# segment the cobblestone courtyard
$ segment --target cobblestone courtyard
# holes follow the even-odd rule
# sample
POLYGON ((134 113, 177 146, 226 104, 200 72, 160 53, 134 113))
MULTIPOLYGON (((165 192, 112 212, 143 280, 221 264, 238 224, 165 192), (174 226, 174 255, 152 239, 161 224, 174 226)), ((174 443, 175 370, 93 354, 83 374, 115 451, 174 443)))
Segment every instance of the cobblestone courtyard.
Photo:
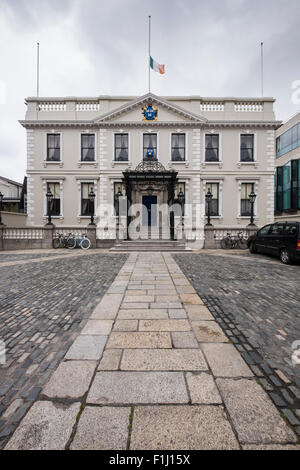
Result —
POLYGON ((0 440, 2 448, 17 449, 234 449, 295 448, 299 431, 299 370, 291 364, 291 343, 299 338, 299 266, 284 266, 269 258, 246 256, 230 256, 219 253, 180 254, 144 253, 126 255, 94 252, 65 255, 66 251, 41 254, 0 254, 0 270, 1 280, 0 303, 1 339, 5 339, 8 350, 7 365, 0 367, 0 440))
POLYGON ((300 265, 285 266, 276 259, 267 256, 253 255, 249 256, 197 254, 175 255, 176 260, 204 302, 251 368, 276 405, 280 408, 290 423, 295 427, 300 435, 300 366, 294 367, 291 359, 292 351, 292 343, 300 339, 300 265))
POLYGON ((7 366, 0 366, 0 449, 40 392, 43 386, 70 346, 95 307, 99 302, 126 259, 127 255, 117 255, 94 253, 67 255, 65 250, 57 250, 53 252, 0 254, 0 339, 5 342, 7 350, 7 366))

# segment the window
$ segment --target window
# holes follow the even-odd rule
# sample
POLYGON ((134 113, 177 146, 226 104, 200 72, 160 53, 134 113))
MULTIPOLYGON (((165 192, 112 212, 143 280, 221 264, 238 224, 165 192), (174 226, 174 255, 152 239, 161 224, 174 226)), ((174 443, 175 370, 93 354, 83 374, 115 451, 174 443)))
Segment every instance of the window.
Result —
POLYGON ((251 216, 251 204, 249 198, 250 193, 255 190, 254 189, 254 183, 242 183, 241 188, 241 216, 251 216))
POLYGON ((185 161, 185 134, 179 134, 175 133, 177 134, 172 134, 171 139, 171 157, 172 161, 185 161))
MULTIPOLYGON (((210 206, 210 215, 213 216, 219 216, 219 183, 207 183, 206 186, 206 195, 209 189, 212 194, 212 198, 210 206)), ((207 201, 206 204, 206 215, 207 217, 208 206, 207 201)))
POLYGON ((284 235, 288 235, 289 237, 289 235, 294 236, 298 233, 298 229, 297 225, 287 224, 285 227, 284 231, 284 235))
POLYGON ((95 161, 95 135, 93 134, 82 134, 81 137, 81 161, 95 161))
POLYGON ((270 229, 271 225, 268 225, 264 227, 260 230, 259 229, 258 236, 265 236, 269 234, 270 229))
POLYGON ((219 161, 219 135, 217 134, 206 134, 205 137, 205 160, 206 162, 210 162, 219 161))
POLYGON ((90 191, 94 188, 94 184, 92 183, 82 183, 81 186, 81 216, 87 216, 94 215, 94 201, 92 202, 90 201, 89 196, 90 191))
POLYGON ((47 134, 47 161, 60 161, 60 134, 47 134))
POLYGON ((298 123, 291 128, 289 129, 276 139, 276 156, 277 158, 300 146, 300 123, 298 123))
MULTIPOLYGON (((47 183, 47 192, 50 190, 52 194, 53 198, 50 203, 50 212, 51 216, 60 216, 61 207, 60 206, 60 183, 47 183)), ((47 215, 49 215, 49 206, 47 201, 47 215)))
POLYGON ((115 161, 128 161, 128 134, 122 134, 115 134, 115 161))
POLYGON ((285 228, 285 224, 275 224, 271 226, 270 234, 273 235, 278 235, 283 234, 285 228))
POLYGON ((298 160, 292 160, 291 163, 291 208, 294 210, 299 210, 300 208, 300 159, 296 159, 298 160))
POLYGON ((250 162, 254 161, 254 135, 252 134, 241 134, 240 139, 240 161, 243 162, 250 162))
POLYGON ((157 134, 143 134, 143 160, 157 160, 157 134))

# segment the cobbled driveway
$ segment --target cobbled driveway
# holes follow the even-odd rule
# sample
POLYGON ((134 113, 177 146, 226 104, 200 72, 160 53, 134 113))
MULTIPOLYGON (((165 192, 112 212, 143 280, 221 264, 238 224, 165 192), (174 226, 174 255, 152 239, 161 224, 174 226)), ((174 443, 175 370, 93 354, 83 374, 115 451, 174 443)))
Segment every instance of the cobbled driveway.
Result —
POLYGON ((174 256, 179 265, 212 313, 258 378, 259 383, 267 390, 271 398, 297 432, 300 435, 300 394, 299 390, 300 382, 300 365, 294 366, 291 359, 292 351, 292 343, 300 339, 300 265, 288 266, 283 265, 272 258, 260 256, 246 256, 207 254, 179 254, 174 256))
MULTIPOLYGON (((6 365, 0 365, 0 448, 2 448, 28 409, 38 396, 41 389, 68 349, 126 260, 128 255, 94 253, 77 256, 72 255, 59 259, 52 259, 50 254, 39 255, 33 254, 4 254, 0 256, 0 340, 5 342, 7 353, 6 365), (39 261, 39 257, 48 257, 48 259, 39 261), (15 261, 14 265, 6 265, 11 261, 15 261)), ((52 254, 58 256, 59 250, 52 254)))

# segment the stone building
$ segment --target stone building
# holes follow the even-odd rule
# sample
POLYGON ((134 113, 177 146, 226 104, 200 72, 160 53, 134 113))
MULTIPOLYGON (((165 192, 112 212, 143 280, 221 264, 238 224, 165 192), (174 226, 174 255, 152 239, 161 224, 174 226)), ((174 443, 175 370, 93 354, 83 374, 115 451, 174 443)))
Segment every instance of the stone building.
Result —
POLYGON ((254 210, 255 223, 260 226, 274 221, 275 130, 281 125, 275 119, 272 98, 205 98, 198 96, 175 96, 161 97, 149 93, 141 97, 121 96, 102 96, 91 98, 26 98, 27 110, 25 120, 21 121, 27 132, 27 198, 28 226, 45 225, 48 209, 46 194, 49 188, 53 197, 50 206, 52 219, 56 226, 69 227, 84 227, 89 223, 91 212, 95 213, 98 239, 117 238, 112 228, 117 223, 124 237, 135 237, 127 230, 130 223, 137 222, 139 236, 148 237, 150 225, 155 237, 178 238, 184 226, 186 242, 192 247, 201 248, 205 218, 198 215, 205 212, 205 196, 209 191, 213 197, 209 205, 211 222, 216 229, 244 229, 250 222, 249 194, 254 191, 256 198, 254 210), (173 209, 174 205, 183 208, 183 212, 173 209), (88 197, 92 193, 96 194, 94 202, 88 197), (134 204, 143 204, 142 208, 137 210, 134 204))

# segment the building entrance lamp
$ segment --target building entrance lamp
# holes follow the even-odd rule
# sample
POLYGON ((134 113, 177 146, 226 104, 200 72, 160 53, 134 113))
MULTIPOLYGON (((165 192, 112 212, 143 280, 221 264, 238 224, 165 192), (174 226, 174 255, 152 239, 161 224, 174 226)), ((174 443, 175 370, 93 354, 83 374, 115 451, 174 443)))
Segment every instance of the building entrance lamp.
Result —
POLYGON ((212 226, 211 222, 210 224, 211 212, 211 204, 213 196, 209 188, 206 195, 205 194, 205 198, 207 205, 207 221, 206 226, 212 226))
POLYGON ((51 203, 53 199, 53 195, 49 187, 48 190, 46 194, 47 201, 48 217, 48 221, 47 225, 52 225, 51 210, 51 203))
POLYGON ((91 219, 89 226, 90 225, 95 225, 94 220, 94 208, 95 194, 93 190, 93 188, 91 188, 91 189, 88 196, 89 198, 91 210, 91 215, 90 213, 91 219))
POLYGON ((250 220, 250 224, 247 226, 255 226, 254 221, 254 206, 256 198, 256 194, 252 191, 249 196, 250 206, 251 204, 250 220))
POLYGON ((0 225, 4 225, 2 222, 2 217, 1 213, 2 211, 2 207, 3 195, 0 191, 0 225))
POLYGON ((183 208, 184 204, 185 196, 183 192, 181 187, 180 186, 180 190, 177 197, 178 197, 178 201, 181 207, 181 226, 183 223, 183 208))

